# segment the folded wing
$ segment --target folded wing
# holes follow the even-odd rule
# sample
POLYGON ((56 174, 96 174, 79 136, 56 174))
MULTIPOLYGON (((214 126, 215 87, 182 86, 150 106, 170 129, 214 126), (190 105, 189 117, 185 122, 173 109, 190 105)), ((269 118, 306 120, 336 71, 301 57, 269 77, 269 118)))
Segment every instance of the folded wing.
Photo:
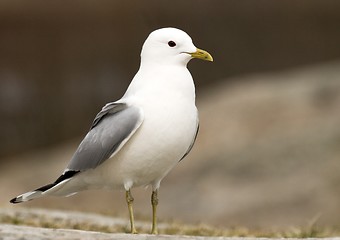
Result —
POLYGON ((74 189, 70 186, 65 188, 66 184, 76 175, 81 172, 89 169, 93 169, 104 162, 119 151, 124 144, 125 144, 141 125, 143 120, 143 113, 139 108, 129 106, 123 103, 109 103, 99 112, 94 120, 90 130, 81 143, 72 158, 63 174, 54 182, 46 185, 34 190, 20 195, 9 201, 12 203, 18 203, 35 199, 47 195, 72 195, 82 188, 78 186, 74 189))
POLYGON ((69 163, 65 171, 82 171, 95 168, 113 155, 124 145, 140 126, 143 120, 143 116, 142 111, 138 108, 129 106, 123 103, 109 103, 99 112, 94 120, 90 130, 81 143, 69 163))

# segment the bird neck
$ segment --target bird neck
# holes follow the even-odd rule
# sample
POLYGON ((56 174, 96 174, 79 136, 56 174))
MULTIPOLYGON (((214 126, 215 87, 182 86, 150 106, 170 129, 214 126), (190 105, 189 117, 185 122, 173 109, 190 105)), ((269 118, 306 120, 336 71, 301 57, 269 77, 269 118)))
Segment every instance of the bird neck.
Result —
POLYGON ((194 83, 192 77, 190 73, 186 67, 182 65, 170 65, 165 66, 145 65, 141 64, 140 68, 130 84, 126 93, 124 97, 133 96, 139 96, 141 95, 150 97, 154 95, 160 96, 161 95, 167 96, 168 95, 175 95, 179 97, 184 97, 195 98, 195 88, 194 83))
POLYGON ((188 63, 188 59, 184 58, 182 59, 178 58, 174 58, 170 59, 169 58, 165 59, 161 59, 153 60, 142 59, 140 65, 140 69, 144 69, 165 68, 186 68, 188 63))

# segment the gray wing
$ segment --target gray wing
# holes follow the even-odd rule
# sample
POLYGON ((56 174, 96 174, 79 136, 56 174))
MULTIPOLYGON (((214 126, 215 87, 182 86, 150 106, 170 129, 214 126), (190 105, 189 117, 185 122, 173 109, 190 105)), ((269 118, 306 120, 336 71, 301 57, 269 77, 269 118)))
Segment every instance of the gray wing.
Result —
POLYGON ((186 152, 183 156, 179 161, 182 161, 189 153, 193 147, 195 142, 196 141, 199 130, 199 121, 197 117, 197 123, 196 132, 194 137, 189 147, 186 152))
POLYGON ((116 153, 124 145, 140 126, 143 120, 143 116, 142 112, 139 108, 130 106, 123 103, 109 103, 103 107, 103 108, 97 115, 94 120, 90 130, 81 143, 73 156, 66 169, 65 172, 70 171, 81 171, 95 168, 116 153))

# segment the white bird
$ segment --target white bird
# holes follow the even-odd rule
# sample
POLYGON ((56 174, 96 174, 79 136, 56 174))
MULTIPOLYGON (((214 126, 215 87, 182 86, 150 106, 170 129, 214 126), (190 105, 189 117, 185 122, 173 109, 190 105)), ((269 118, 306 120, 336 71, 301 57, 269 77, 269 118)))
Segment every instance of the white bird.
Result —
POLYGON ((83 190, 98 188, 113 189, 125 189, 131 225, 131 233, 136 233, 132 206, 133 200, 130 190, 134 187, 151 185, 152 189, 151 199, 153 212, 152 233, 157 235, 157 216, 156 212, 158 203, 157 193, 162 180, 173 167, 189 153, 195 141, 199 127, 198 113, 195 103, 195 86, 191 75, 187 68, 187 63, 193 58, 213 61, 212 56, 206 51, 196 48, 188 34, 181 30, 174 28, 164 28, 153 31, 148 37, 142 47, 140 68, 130 84, 125 94, 120 100, 106 104, 95 118, 90 130, 80 144, 62 175, 55 182, 18 196, 9 202, 18 203, 45 196, 69 196, 83 190))

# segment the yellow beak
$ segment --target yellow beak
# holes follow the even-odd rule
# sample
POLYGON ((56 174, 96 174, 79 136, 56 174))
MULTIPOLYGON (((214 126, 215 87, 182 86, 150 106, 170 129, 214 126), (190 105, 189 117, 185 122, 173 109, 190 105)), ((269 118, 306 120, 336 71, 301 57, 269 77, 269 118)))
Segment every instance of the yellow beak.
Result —
POLYGON ((207 51, 200 49, 197 48, 196 52, 192 53, 189 54, 194 58, 196 58, 208 61, 213 61, 213 58, 207 51))

